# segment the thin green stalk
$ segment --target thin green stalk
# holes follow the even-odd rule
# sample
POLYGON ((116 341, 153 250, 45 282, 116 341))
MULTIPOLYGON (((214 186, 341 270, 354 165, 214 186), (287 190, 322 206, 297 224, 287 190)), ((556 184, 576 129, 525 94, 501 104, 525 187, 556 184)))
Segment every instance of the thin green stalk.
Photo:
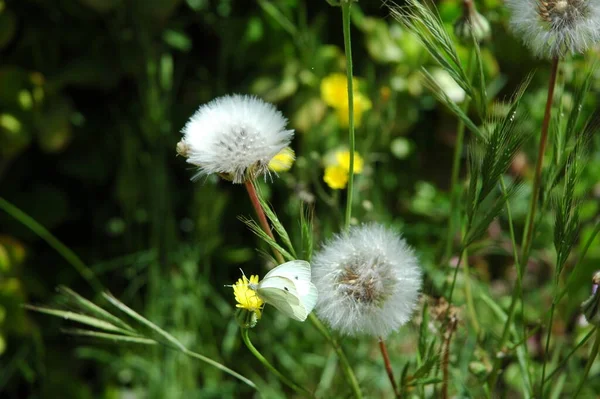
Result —
POLYGON ((545 377, 547 362, 549 347, 550 341, 555 310, 556 304, 553 302, 551 305, 550 316, 547 327, 547 332, 545 344, 544 349, 543 359, 542 372, 540 387, 540 397, 543 398, 544 394, 543 388, 544 390, 545 377))
POLYGON ((351 366, 339 342, 331 335, 327 329, 315 315, 311 313, 308 318, 317 329, 330 343, 336 352, 346 379, 350 386, 356 399, 362 399, 363 396, 357 379, 351 366))
POLYGON ((76 254, 59 240, 47 229, 21 210, 0 196, 0 209, 1 209, 27 227, 60 254, 86 281, 96 293, 102 292, 104 288, 95 275, 76 254))
POLYGON ((479 335, 480 329, 475 308, 474 303, 471 287, 470 278, 470 271, 468 259, 468 251, 469 250, 465 249, 464 260, 463 262, 464 266, 464 284, 465 298, 469 315, 469 318, 476 335, 479 335))
POLYGON ((600 335, 597 330, 596 333, 595 340, 586 365, 584 372, 575 394, 572 398, 576 399, 581 391, 586 380, 589 374, 591 368, 598 354, 600 346, 600 335))
MULTIPOLYGON (((454 273, 452 282, 450 290, 448 297, 448 301, 449 305, 452 303, 453 294, 455 286, 457 279, 458 271, 460 267, 463 256, 465 252, 465 248, 462 248, 459 255, 456 267, 454 273)), ((450 310, 450 305, 447 309, 450 310)))
MULTIPOLYGON (((517 247, 511 210, 509 200, 507 199, 506 204, 507 214, 509 225, 509 229, 512 246, 515 265, 517 272, 517 280, 512 295, 510 306, 508 312, 506 321, 503 328, 498 348, 502 350, 509 336, 510 328, 514 315, 518 299, 522 297, 522 268, 520 264, 517 247)), ((493 390, 496 383, 499 369, 501 363, 501 359, 497 357, 494 363, 492 370, 488 379, 490 390, 493 390)), ((506 197, 506 186, 503 178, 500 180, 502 192, 506 197)))
POLYGON ((270 371, 276 376, 286 385, 292 389, 299 394, 307 397, 314 398, 314 396, 311 392, 295 383, 286 377, 273 366, 263 355, 254 347, 249 338, 248 329, 241 328, 241 334, 242 338, 245 344, 254 356, 270 371))
POLYGON ((597 330, 597 328, 596 327, 591 330, 586 335, 569 353, 561 362, 546 378, 546 380, 550 380, 557 372, 561 370, 573 354, 587 342, 597 330))
POLYGON ((352 210, 353 196, 354 170, 355 136, 354 128, 353 83, 353 70, 351 44, 350 25, 350 14, 352 1, 342 1, 341 7, 342 9, 342 20, 343 26, 344 44, 346 60, 348 96, 349 130, 349 150, 350 154, 349 167, 349 175, 348 182, 346 211, 345 218, 345 230, 349 228, 352 210))
MULTIPOLYGON (((449 214, 448 231, 444 255, 444 259, 449 259, 452 251, 452 245, 454 233, 454 220, 460 218, 460 208, 457 208, 457 204, 460 191, 456 187, 458 182, 460 171, 460 161, 462 157, 465 128, 465 123, 460 118, 457 127, 457 134, 453 158, 450 187, 451 189, 451 198, 449 214)), ((470 83, 473 77, 474 50, 470 49, 469 55, 467 75, 470 83)), ((467 114, 470 103, 470 97, 466 96, 461 106, 462 111, 467 114)))

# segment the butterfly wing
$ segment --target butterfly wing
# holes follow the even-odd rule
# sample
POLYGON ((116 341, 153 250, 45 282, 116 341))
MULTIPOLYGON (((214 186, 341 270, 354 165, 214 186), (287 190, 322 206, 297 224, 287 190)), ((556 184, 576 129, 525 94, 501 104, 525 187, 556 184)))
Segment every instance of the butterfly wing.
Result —
POLYGON ((275 275, 267 276, 259 283, 257 290, 257 294, 267 303, 275 307, 280 311, 289 317, 299 321, 305 321, 309 313, 304 305, 293 281, 287 278, 275 275))

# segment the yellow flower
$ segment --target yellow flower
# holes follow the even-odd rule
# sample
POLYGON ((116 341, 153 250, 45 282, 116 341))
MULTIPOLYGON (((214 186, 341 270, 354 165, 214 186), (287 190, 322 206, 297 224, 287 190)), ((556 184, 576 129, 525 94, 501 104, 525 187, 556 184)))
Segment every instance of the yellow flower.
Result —
POLYGON ((294 162, 295 158, 295 154, 292 148, 286 147, 276 155, 272 158, 268 165, 269 169, 275 172, 285 172, 289 170, 294 162))
MULTIPOLYGON (((354 119, 354 124, 357 128, 361 125, 362 121, 362 117, 364 112, 372 108, 372 104, 370 100, 365 96, 359 92, 355 92, 353 99, 354 107, 353 111, 354 119)), ((347 100, 346 100, 345 104, 338 107, 336 109, 337 116, 341 127, 348 127, 349 123, 349 110, 347 100)))
MULTIPOLYGON (((333 73, 326 77, 321 82, 321 97, 326 104, 334 108, 345 106, 347 109, 348 97, 347 78, 345 74, 337 73, 333 73)), ((354 77, 353 82, 353 88, 355 93, 359 82, 354 77)))
POLYGON ((237 281, 235 285, 233 285, 234 295, 237 302, 236 307, 248 310, 255 313, 259 320, 261 316, 261 310, 264 305, 263 301, 252 287, 257 285, 259 281, 259 277, 256 275, 251 275, 249 280, 244 276, 237 281))
MULTIPOLYGON (((337 165, 343 168, 349 174, 350 162, 350 151, 340 151, 336 153, 336 157, 337 165)), ((354 157, 354 174, 359 174, 363 171, 364 162, 361 156, 355 150, 354 157)))
POLYGON ((348 181, 349 175, 347 170, 342 166, 336 165, 326 166, 323 180, 328 186, 333 189, 341 189, 345 188, 348 181))

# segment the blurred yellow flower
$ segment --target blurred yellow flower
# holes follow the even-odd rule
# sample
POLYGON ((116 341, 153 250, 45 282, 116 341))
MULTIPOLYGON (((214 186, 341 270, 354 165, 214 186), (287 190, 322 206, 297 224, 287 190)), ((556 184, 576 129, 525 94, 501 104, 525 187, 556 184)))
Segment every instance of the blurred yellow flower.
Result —
MULTIPOLYGON (((338 165, 345 169, 347 173, 349 173, 350 163, 350 152, 346 150, 347 151, 340 151, 336 153, 336 160, 338 165)), ((354 174, 359 174, 363 171, 364 162, 361 156, 355 150, 354 157, 354 174)))
MULTIPOLYGON (((362 117, 364 112, 370 110, 372 107, 372 102, 365 96, 358 92, 354 93, 353 101, 354 107, 353 111, 354 119, 354 124, 357 128, 361 125, 362 121, 362 117)), ((336 112, 341 127, 348 127, 349 123, 349 111, 347 101, 344 105, 336 108, 336 112)))
POLYGON ((295 153, 291 147, 285 147, 276 155, 270 161, 268 166, 271 171, 278 172, 285 172, 289 170, 292 166, 294 162, 295 158, 295 153))
MULTIPOLYGON (((347 79, 346 75, 339 73, 333 73, 323 79, 321 83, 321 97, 325 103, 335 109, 341 126, 347 128, 349 121, 348 92, 347 79)), ((353 94, 354 116, 354 122, 357 127, 361 124, 363 113, 372 107, 371 101, 363 94, 358 91, 358 79, 353 78, 353 94)))
POLYGON ((255 313, 259 320, 261 316, 261 310, 264 305, 264 301, 260 298, 252 287, 257 285, 259 282, 259 277, 256 275, 251 275, 249 280, 244 276, 237 281, 235 285, 233 285, 234 295, 237 302, 236 307, 248 310, 255 313))
MULTIPOLYGON (((346 74, 337 73, 333 73, 324 78, 321 82, 321 97, 326 104, 334 108, 338 108, 344 105, 347 109, 348 98, 347 79, 346 74)), ((353 80, 353 88, 355 93, 358 85, 358 81, 355 77, 353 80)))
POLYGON ((328 186, 333 189, 344 189, 348 181, 349 176, 348 172, 344 167, 337 165, 326 166, 323 180, 328 186))

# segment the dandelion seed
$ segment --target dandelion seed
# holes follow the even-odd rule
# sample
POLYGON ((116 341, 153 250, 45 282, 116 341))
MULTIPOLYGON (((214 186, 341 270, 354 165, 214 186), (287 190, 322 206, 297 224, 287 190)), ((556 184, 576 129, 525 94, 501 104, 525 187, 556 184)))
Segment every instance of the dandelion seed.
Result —
POLYGON ((369 335, 379 337, 385 337, 409 321, 416 306, 422 281, 421 272, 416 256, 410 246, 396 233, 378 224, 366 224, 350 229, 347 233, 337 236, 315 255, 312 266, 313 281, 320 293, 316 308, 317 315, 326 322, 335 330, 348 335, 369 335))
POLYGON ((187 162, 200 167, 195 177, 217 173, 237 184, 258 176, 269 174, 268 163, 283 149, 289 145, 293 136, 293 130, 285 130, 287 121, 273 105, 251 96, 232 95, 218 98, 200 107, 187 123, 182 131, 184 136, 177 146, 178 154, 187 157, 187 162))
POLYGON ((573 54, 582 53, 600 41, 600 1, 596 0, 506 0, 507 6, 511 12, 510 24, 514 32, 521 37, 523 43, 533 51, 535 55, 541 58, 550 58, 561 57, 569 53, 573 54))

